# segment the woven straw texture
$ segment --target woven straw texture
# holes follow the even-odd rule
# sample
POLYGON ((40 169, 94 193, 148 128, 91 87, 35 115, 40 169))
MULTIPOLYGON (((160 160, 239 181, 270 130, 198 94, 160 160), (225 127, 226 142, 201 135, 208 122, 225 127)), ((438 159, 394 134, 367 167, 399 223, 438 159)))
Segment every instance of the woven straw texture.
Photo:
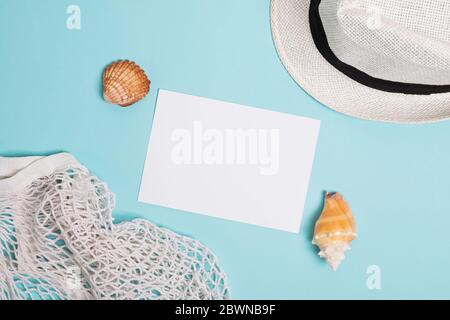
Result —
POLYGON ((137 220, 116 224, 112 223, 112 211, 114 207, 114 196, 108 189, 107 185, 91 174, 69 154, 59 154, 48 157, 0 158, 0 299, 228 299, 229 293, 225 275, 217 263, 216 257, 205 247, 197 241, 158 227, 144 220, 137 220))
MULTIPOLYGON (((447 20, 450 16, 450 4, 443 0, 424 1, 416 0, 393 1, 383 0, 323 0, 320 6, 320 12, 330 46, 339 59, 375 77, 383 79, 411 83, 434 84, 450 84, 450 25, 447 20)), ((339 112, 359 118, 389 122, 410 123, 431 122, 450 118, 450 93, 423 95, 412 95, 386 92, 367 87, 341 73, 325 60, 315 47, 310 31, 309 20, 310 0, 271 0, 271 21, 273 37, 280 59, 290 74, 301 87, 321 103, 339 112)))

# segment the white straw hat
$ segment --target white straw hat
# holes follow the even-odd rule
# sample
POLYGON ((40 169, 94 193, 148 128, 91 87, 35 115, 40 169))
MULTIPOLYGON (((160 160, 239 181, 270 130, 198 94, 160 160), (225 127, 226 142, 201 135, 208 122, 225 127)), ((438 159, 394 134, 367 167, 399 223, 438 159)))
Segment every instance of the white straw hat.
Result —
POLYGON ((429 122, 450 118, 450 0, 272 0, 271 9, 271 22, 274 41, 281 60, 295 81, 311 95, 325 105, 339 112, 359 118, 382 121, 408 123, 429 122))

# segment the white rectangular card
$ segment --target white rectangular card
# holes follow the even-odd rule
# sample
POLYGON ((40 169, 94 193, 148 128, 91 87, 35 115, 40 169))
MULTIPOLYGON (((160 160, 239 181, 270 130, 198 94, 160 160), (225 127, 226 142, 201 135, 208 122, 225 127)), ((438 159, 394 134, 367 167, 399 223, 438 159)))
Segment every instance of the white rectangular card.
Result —
POLYGON ((317 120, 173 92, 163 90, 159 90, 157 103, 138 201, 181 210, 296 233, 299 229, 313 162, 320 124, 317 120))

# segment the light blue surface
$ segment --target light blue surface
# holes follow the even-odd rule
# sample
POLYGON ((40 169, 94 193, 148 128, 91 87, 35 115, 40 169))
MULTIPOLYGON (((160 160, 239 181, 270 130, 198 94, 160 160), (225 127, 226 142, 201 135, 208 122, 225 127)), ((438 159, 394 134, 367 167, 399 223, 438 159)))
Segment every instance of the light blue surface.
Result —
POLYGON ((233 298, 354 298, 358 299, 403 298, 450 298, 450 121, 424 125, 398 125, 370 122, 347 117, 322 106, 299 88, 281 65, 272 42, 269 18, 269 0, 80 0, 72 2, 61 0, 1 0, 0 5, 0 155, 15 156, 69 151, 109 185, 117 196, 117 218, 122 219, 142 217, 202 241, 216 253, 228 275, 233 298), (137 198, 158 87, 166 89, 321 119, 322 127, 300 235, 291 234, 138 203, 137 198), (339 190, 346 196, 356 216, 359 236, 341 268, 334 274, 318 256, 310 242, 313 224, 321 208, 323 190, 339 190), (109 105, 102 100, 100 79, 103 68, 117 58, 129 58, 141 64, 152 80, 151 95, 129 110, 109 105), (66 30, 66 9, 71 3, 80 5, 82 12, 82 30, 66 30), (377 264, 382 270, 382 290, 368 291, 366 267, 377 264))

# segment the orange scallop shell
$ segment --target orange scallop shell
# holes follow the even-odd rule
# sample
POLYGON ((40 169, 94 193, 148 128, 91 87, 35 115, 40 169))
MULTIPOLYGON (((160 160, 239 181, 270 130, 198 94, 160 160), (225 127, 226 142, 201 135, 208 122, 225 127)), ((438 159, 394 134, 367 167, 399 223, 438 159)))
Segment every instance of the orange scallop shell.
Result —
POLYGON ((148 94, 150 87, 150 81, 142 68, 140 67, 134 62, 127 60, 119 60, 112 63, 105 68, 103 75, 103 95, 105 100, 110 103, 125 107, 132 105, 142 99, 148 94))

